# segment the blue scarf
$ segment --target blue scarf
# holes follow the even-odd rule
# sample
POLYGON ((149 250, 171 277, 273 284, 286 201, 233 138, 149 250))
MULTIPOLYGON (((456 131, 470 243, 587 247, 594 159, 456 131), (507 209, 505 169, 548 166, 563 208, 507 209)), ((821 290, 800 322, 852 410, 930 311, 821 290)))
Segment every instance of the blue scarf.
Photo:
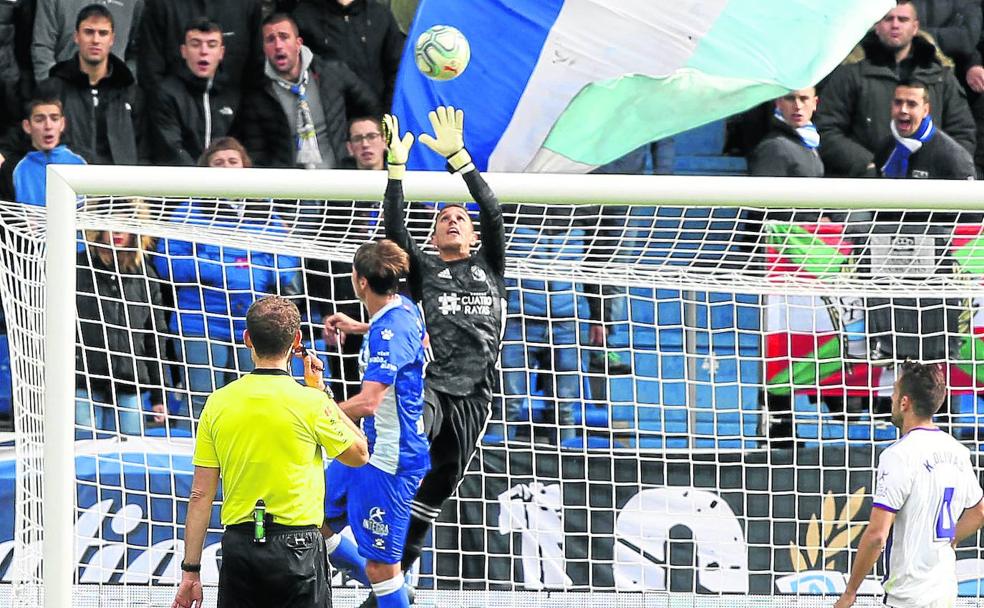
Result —
MULTIPOLYGON (((812 121, 801 127, 796 127, 795 130, 800 139, 803 146, 809 149, 813 150, 819 147, 820 143, 820 136, 812 121)), ((781 122, 788 125, 780 110, 776 107, 774 110, 774 116, 781 122)))
POLYGON ((891 131, 897 142, 895 148, 886 162, 881 168, 882 176, 892 178, 904 178, 908 177, 909 160, 911 155, 919 150, 925 142, 929 141, 935 135, 935 129, 931 116, 926 116, 911 138, 902 137, 898 132, 894 120, 890 124, 891 131))

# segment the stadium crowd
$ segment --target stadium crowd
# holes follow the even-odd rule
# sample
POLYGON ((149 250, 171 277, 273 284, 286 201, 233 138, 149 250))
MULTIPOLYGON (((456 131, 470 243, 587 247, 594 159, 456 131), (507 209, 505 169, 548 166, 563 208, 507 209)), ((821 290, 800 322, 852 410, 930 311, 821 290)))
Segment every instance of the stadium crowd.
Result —
MULTIPOLYGON (((344 0, 123 0, 90 4, 88 0, 0 0, 0 199, 44 205, 44 168, 50 163, 384 169, 385 148, 379 118, 389 107, 414 1, 344 0)), ((723 154, 746 157, 748 175, 975 179, 984 175, 984 44, 981 0, 899 0, 836 70, 815 87, 799 90, 729 119, 723 154)), ((104 387, 79 386, 79 421, 99 421, 99 404, 116 400, 121 407, 134 408, 135 386, 146 387, 147 424, 164 420, 163 385, 186 387, 202 397, 248 367, 247 349, 237 344, 251 299, 264 292, 312 300, 302 308, 311 324, 354 303, 345 264, 316 269, 307 261, 222 247, 203 247, 172 239, 146 244, 148 264, 139 253, 127 269, 99 252, 119 236, 105 233, 86 236, 92 256, 80 249, 80 261, 109 273, 144 273, 176 286, 170 294, 177 312, 164 321, 152 314, 128 315, 132 330, 182 338, 165 343, 149 338, 135 358, 160 352, 191 365, 209 363, 230 373, 190 372, 184 377, 129 369, 111 360, 100 365, 119 374, 104 387), (240 301, 223 290, 247 292, 240 301), (341 280, 323 280, 327 269, 341 280)), ((632 367, 605 350, 606 332, 618 294, 587 285, 524 283, 523 289, 543 297, 519 298, 519 291, 511 288, 506 338, 502 359, 505 418, 514 419, 531 391, 527 369, 540 368, 544 396, 555 401, 546 414, 568 430, 546 440, 556 443, 570 439, 571 415, 563 403, 581 398, 579 344, 592 347, 589 368, 611 374, 629 374, 632 367)), ((602 172, 673 172, 672 142, 662 140, 598 170, 602 172)), ((360 343, 353 336, 332 369, 341 398, 359 381, 353 362, 360 343)), ((225 217, 242 224, 243 209, 187 201, 180 210, 191 223, 225 217)), ((553 255, 550 217, 537 226, 517 226, 515 244, 553 255)), ((574 235, 581 252, 571 250, 569 228, 564 229, 565 256, 597 252, 588 229, 574 235)), ((94 331, 82 335, 83 346, 104 350, 115 337, 94 331)), ((266 216, 246 218, 260 230, 277 230, 280 220, 272 207, 266 216)), ((171 414, 198 415, 203 400, 170 405, 171 414)), ((97 429, 138 432, 122 420, 95 424, 97 429)), ((144 303, 156 296, 136 291, 123 297, 144 303)), ((765 399, 770 409, 789 412, 789 403, 765 399)), ((790 420, 779 420, 776 435, 789 434, 790 420)), ((89 294, 101 293, 98 281, 88 280, 89 294)), ((91 301, 80 295, 80 309, 93 310, 91 301)), ((558 218, 557 232, 572 222, 558 218)))

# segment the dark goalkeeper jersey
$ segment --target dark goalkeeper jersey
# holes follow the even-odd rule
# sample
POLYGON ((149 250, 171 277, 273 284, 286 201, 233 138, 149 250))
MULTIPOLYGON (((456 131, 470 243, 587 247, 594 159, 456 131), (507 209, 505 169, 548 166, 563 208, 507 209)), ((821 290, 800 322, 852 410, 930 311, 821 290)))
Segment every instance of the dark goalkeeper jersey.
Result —
POLYGON ((384 212, 386 236, 401 246, 410 255, 410 270, 408 281, 412 297, 422 305, 426 328, 430 338, 432 361, 426 368, 426 381, 430 388, 451 395, 460 396, 479 395, 491 400, 495 365, 498 358, 505 310, 505 240, 503 220, 499 204, 491 190, 476 170, 463 175, 470 192, 479 205, 482 248, 467 259, 446 263, 435 255, 424 254, 412 239, 405 226, 402 181, 389 180, 384 201, 384 212))

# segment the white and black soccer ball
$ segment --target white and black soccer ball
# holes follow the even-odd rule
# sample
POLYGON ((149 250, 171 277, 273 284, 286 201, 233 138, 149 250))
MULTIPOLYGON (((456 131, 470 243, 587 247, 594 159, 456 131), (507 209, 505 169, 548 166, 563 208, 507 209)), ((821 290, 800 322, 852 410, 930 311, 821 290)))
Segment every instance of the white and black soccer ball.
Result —
POLYGON ((470 59, 470 46, 464 35, 456 28, 444 25, 435 25, 427 30, 418 37, 415 47, 415 62, 421 73, 434 80, 444 81, 453 79, 461 75, 465 71, 470 59))

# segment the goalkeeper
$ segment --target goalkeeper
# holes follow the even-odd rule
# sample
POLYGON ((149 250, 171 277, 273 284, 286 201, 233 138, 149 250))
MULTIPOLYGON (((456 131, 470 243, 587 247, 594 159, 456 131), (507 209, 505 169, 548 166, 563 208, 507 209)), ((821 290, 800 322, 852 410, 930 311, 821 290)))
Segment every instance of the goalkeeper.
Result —
MULTIPOLYGON (((504 283, 505 257, 505 234, 499 202, 474 166, 463 142, 463 112, 452 107, 439 107, 428 115, 436 136, 420 135, 421 142, 446 158, 449 171, 461 175, 478 204, 482 249, 472 252, 479 239, 465 205, 446 204, 437 215, 431 239, 438 255, 425 255, 411 237, 405 225, 402 180, 413 137, 409 132, 400 139, 396 116, 384 116, 389 179, 384 200, 385 235, 408 252, 410 259, 409 286, 412 298, 422 305, 432 350, 432 360, 426 370, 426 407, 434 409, 434 428, 430 450, 431 470, 423 479, 411 506, 411 520, 403 550, 402 568, 405 572, 418 560, 427 531, 463 477, 490 414, 494 372, 499 351, 506 293, 504 283)), ((331 316, 325 322, 327 332, 365 333, 367 325, 331 316)))

